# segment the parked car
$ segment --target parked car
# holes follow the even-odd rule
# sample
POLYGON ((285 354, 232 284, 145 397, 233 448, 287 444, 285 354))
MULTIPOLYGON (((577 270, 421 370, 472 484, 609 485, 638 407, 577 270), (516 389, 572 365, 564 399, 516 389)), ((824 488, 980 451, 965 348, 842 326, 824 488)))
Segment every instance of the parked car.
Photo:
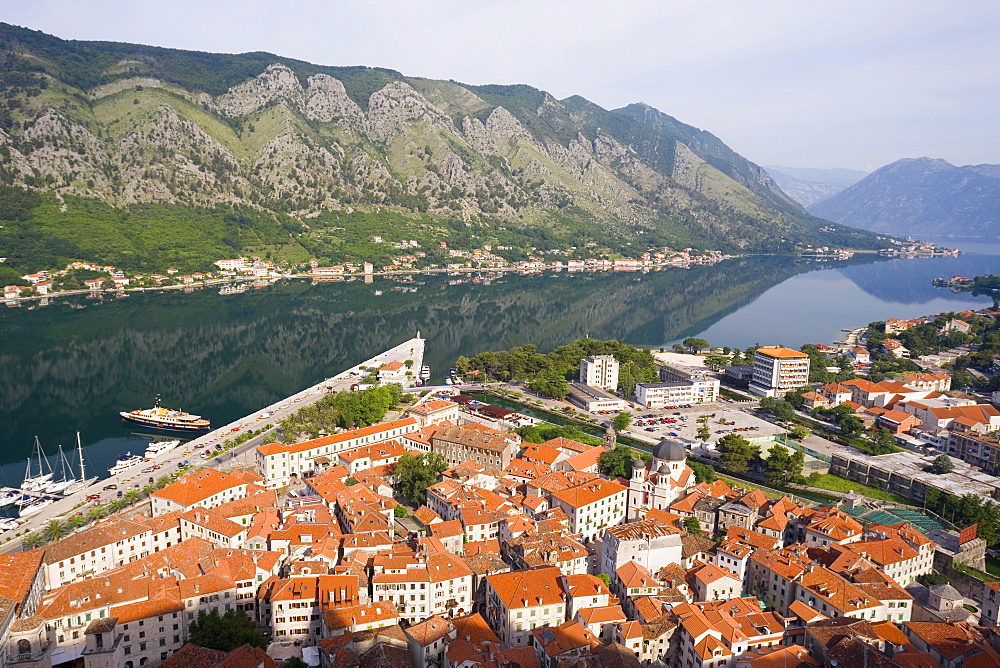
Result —
POLYGON ((113 490, 117 490, 117 484, 109 484, 103 487, 104 492, 105 491, 113 490))
POLYGON ((122 498, 123 494, 123 492, 122 491, 118 491, 117 494, 117 498, 122 498))
POLYGON ((87 500, 98 500, 102 497, 101 496, 100 494, 91 494, 86 497, 87 500))

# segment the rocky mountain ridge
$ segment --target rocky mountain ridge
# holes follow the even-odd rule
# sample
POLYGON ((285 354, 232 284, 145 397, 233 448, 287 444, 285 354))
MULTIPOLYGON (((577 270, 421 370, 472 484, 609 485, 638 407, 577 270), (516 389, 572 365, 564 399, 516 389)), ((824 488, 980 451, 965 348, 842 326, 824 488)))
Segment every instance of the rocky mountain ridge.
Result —
MULTIPOLYGON (((537 248, 591 245, 619 252, 629 246, 690 245, 737 250, 791 250, 796 243, 874 247, 885 244, 876 237, 814 219, 784 194, 762 168, 739 156, 717 138, 642 104, 610 112, 576 96, 562 101, 528 86, 475 86, 417 78, 370 68, 326 68, 265 54, 225 56, 123 44, 67 41, 0 23, 0 85, 9 103, 0 113, 0 184, 55 198, 62 211, 88 201, 127 211, 146 205, 243 209, 271 213, 291 234, 292 255, 326 253, 333 261, 351 233, 379 233, 378 222, 366 217, 364 230, 350 228, 359 212, 393 211, 427 224, 476 229, 478 239, 537 248)), ((84 232, 70 240, 83 249, 89 242, 84 232)), ((268 249, 280 243, 259 233, 268 249)))
POLYGON ((853 185, 866 176, 867 172, 839 168, 825 169, 788 167, 780 165, 769 165, 764 167, 782 190, 798 203, 807 208, 853 185))

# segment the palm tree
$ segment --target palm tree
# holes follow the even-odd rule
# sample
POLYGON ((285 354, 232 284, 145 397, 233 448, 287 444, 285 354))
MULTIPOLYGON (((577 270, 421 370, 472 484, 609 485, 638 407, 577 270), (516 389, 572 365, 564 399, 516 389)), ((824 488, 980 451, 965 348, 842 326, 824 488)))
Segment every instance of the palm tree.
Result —
POLYGON ((43 536, 47 542, 52 542, 61 538, 68 530, 68 526, 63 522, 57 519, 52 519, 45 527, 42 531, 43 536))
POLYGON ((23 537, 22 542, 22 548, 25 550, 32 550, 41 547, 45 543, 44 539, 35 532, 31 532, 23 537))
POLYGON ((92 507, 87 513, 86 518, 88 522, 93 522, 101 519, 107 515, 108 511, 108 507, 105 503, 92 507))
POLYGON ((86 516, 80 513, 76 513, 68 518, 67 523, 70 528, 75 529, 80 527, 84 525, 87 521, 86 516))
POLYGON ((125 492, 122 499, 124 506, 130 506, 134 504, 141 499, 141 495, 139 491, 134 489, 130 489, 125 492))
POLYGON ((159 489, 156 485, 151 483, 146 485, 142 490, 141 497, 147 497, 159 489))
POLYGON ((158 488, 162 488, 172 483, 173 481, 172 477, 168 475, 165 475, 160 477, 156 480, 156 484, 158 488))

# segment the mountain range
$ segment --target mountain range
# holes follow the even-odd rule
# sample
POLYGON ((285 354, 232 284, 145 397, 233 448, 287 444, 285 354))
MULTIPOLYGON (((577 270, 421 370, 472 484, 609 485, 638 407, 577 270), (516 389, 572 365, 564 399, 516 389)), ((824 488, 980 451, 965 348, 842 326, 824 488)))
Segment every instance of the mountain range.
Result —
POLYGON ((126 268, 205 268, 213 260, 239 253, 299 261, 389 260, 391 251, 378 241, 412 240, 432 256, 443 248, 473 248, 492 243, 513 259, 541 250, 575 248, 581 253, 637 253, 656 246, 715 248, 730 251, 788 252, 803 244, 873 248, 887 245, 884 238, 813 217, 783 192, 765 170, 736 153, 716 137, 641 103, 610 111, 577 96, 561 100, 528 85, 476 85, 406 76, 396 71, 366 67, 326 67, 265 53, 213 54, 120 43, 68 41, 35 31, 0 23, 0 167, 0 240, 9 270, 35 270, 74 258, 106 262, 126 268))
POLYGON ((986 237, 1000 237, 1000 165, 981 165, 955 166, 944 160, 925 158, 903 159, 880 168, 855 184, 832 196, 808 207, 813 214, 848 225, 892 235, 924 235, 986 237))
POLYGON ((777 165, 769 165, 764 168, 786 194, 804 207, 808 207, 841 191, 859 181, 866 176, 867 172, 840 168, 823 169, 811 168, 800 168, 777 165))

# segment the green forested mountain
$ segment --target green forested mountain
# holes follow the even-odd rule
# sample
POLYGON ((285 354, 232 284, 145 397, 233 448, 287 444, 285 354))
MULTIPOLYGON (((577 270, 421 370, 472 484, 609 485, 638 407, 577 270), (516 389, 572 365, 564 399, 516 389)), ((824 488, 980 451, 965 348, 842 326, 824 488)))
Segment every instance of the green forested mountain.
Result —
POLYGON ((0 23, 0 220, 0 252, 11 270, 40 269, 72 258, 107 262, 127 268, 203 268, 215 258, 250 252, 290 260, 388 260, 393 249, 371 239, 413 240, 433 258, 443 241, 451 248, 472 248, 491 243, 512 260, 540 250, 576 247, 588 255, 603 252, 634 254, 655 246, 718 248, 733 251, 791 251, 796 243, 873 248, 886 244, 875 235, 813 218, 781 191, 764 171, 712 136, 642 104, 610 112, 576 96, 560 101, 530 86, 477 86, 405 76, 395 71, 364 67, 324 67, 265 53, 222 55, 116 43, 66 41, 37 32, 0 23))

